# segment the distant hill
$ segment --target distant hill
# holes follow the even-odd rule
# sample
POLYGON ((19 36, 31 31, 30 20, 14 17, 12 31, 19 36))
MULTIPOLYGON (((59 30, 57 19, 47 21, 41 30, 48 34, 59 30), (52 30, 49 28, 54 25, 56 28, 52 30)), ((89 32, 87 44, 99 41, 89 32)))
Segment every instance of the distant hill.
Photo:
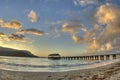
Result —
POLYGON ((25 50, 18 50, 9 48, 1 47, 0 48, 0 56, 6 56, 19 57, 38 57, 34 55, 30 52, 25 50))

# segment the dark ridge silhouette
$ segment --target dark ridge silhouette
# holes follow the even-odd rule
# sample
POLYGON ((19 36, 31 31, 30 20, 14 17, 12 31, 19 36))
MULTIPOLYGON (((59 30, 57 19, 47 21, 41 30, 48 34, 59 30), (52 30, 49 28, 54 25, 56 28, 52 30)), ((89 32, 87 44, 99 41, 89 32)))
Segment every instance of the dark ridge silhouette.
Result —
POLYGON ((48 57, 48 59, 54 59, 52 60, 60 59, 61 58, 60 54, 56 53, 52 53, 54 54, 49 54, 48 57))
POLYGON ((6 56, 19 57, 38 57, 34 55, 30 52, 26 50, 18 50, 9 48, 1 47, 0 48, 0 56, 6 56))

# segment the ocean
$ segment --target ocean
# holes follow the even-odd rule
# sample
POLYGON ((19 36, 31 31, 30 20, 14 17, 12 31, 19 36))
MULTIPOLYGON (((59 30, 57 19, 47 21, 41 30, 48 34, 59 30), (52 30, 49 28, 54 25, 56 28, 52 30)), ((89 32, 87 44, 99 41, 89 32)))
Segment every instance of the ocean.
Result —
POLYGON ((30 58, 26 57, 28 58, 24 57, 12 57, 0 56, 0 69, 12 71, 17 71, 32 72, 61 72, 75 70, 85 69, 98 67, 101 66, 109 64, 114 62, 118 60, 116 59, 117 60, 101 61, 91 61, 75 60, 52 60, 45 58, 30 58))

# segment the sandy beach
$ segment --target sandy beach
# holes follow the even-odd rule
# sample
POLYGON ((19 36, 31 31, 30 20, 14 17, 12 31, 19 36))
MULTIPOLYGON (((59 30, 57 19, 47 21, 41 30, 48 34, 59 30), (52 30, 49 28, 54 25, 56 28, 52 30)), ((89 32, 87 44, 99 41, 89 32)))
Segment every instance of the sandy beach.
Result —
POLYGON ((92 69, 79 70, 64 72, 20 72, 12 71, 0 70, 0 80, 120 80, 120 62, 118 62, 108 65, 100 67, 99 67, 92 69))

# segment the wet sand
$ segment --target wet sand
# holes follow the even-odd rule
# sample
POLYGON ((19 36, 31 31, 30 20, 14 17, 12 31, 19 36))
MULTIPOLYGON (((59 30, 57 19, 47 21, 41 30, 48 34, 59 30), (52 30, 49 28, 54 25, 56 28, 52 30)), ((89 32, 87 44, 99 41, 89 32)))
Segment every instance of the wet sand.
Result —
POLYGON ((64 72, 22 72, 12 71, 0 70, 0 80, 120 80, 120 62, 116 62, 118 63, 115 63, 101 67, 96 68, 92 69, 79 70, 64 72))

